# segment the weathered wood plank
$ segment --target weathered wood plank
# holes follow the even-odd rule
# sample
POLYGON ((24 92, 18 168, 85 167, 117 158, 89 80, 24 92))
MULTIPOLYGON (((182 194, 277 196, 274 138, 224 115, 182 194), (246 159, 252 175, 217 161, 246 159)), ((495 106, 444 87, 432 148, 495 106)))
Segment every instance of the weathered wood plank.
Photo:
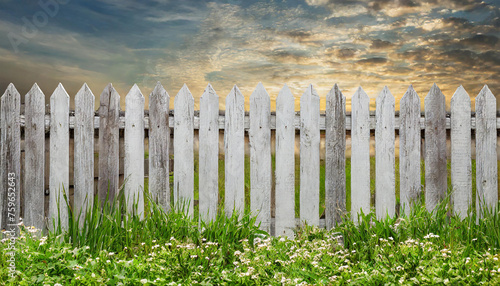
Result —
POLYGON ((50 191, 49 200, 49 230, 60 227, 65 231, 68 227, 68 209, 67 204, 69 204, 69 96, 62 85, 60 83, 50 98, 51 127, 50 136, 50 156, 49 187, 50 191))
POLYGON ((219 111, 219 97, 209 83, 200 99, 200 118, 199 141, 199 208, 200 218, 206 222, 210 222, 216 218, 217 213, 219 189, 218 182, 219 129, 218 123, 219 111))
POLYGON ((194 156, 193 145, 194 131, 193 127, 194 109, 194 100, 192 95, 187 86, 185 84, 176 96, 174 102, 174 106, 175 110, 174 115, 174 164, 175 168, 174 173, 174 202, 180 207, 182 206, 188 215, 193 216, 194 210, 194 156))
POLYGON ((269 126, 270 124, 270 98, 262 83, 259 83, 250 97, 250 127, 249 134, 250 156, 250 184, 251 188, 250 193, 250 204, 252 213, 257 214, 257 223, 261 223, 261 229, 269 233, 270 232, 271 212, 271 178, 272 174, 271 165, 271 135, 269 126))
MULTIPOLYGON (((326 118, 325 114, 320 114, 320 130, 322 131, 326 130, 326 118)), ((350 113, 346 113, 345 123, 347 132, 351 130, 351 117, 350 113)), ((296 113, 294 120, 294 130, 300 130, 300 114, 296 113)), ((218 123, 219 129, 224 129, 225 125, 225 115, 219 115, 218 123)), ((374 115, 370 115, 370 126, 371 131, 375 131, 376 119, 374 115)), ((196 130, 200 128, 200 117, 195 113, 194 122, 194 129, 196 130)), ((275 130, 276 128, 276 119, 274 114, 271 114, 270 129, 275 130)), ((50 115, 45 115, 45 128, 46 132, 50 130, 50 115)), ((125 124, 125 120, 124 116, 120 116, 118 125, 119 129, 124 129, 125 124)), ((424 131, 425 128, 425 117, 421 116, 419 122, 419 128, 424 131)), ((395 120, 395 130, 400 130, 400 119, 399 115, 396 115, 395 120)), ((100 129, 100 121, 98 115, 94 119, 94 129, 100 129)), ((249 131, 250 125, 249 116, 245 115, 245 131, 249 131)), ((145 115, 144 119, 145 129, 150 129, 149 117, 145 115)), ((446 129, 451 131, 451 123, 450 118, 446 117, 446 129)), ((74 116, 70 115, 70 129, 74 129, 74 122, 75 124, 74 116)), ((475 117, 471 117, 471 129, 476 130, 475 117)), ((169 127, 173 128, 174 125, 173 120, 173 115, 169 115, 169 127)), ((21 113, 21 127, 25 127, 25 116, 21 113)), ((496 122, 496 130, 500 129, 500 117, 497 117, 496 122)))
POLYGON ((294 97, 287 85, 284 85, 276 100, 276 168, 275 172, 276 178, 276 210, 275 236, 283 235, 289 238, 294 238, 295 220, 295 155, 294 151, 295 147, 294 109, 294 97))
POLYGON ((25 137, 25 145, 24 182, 24 222, 26 226, 33 226, 40 230, 44 229, 44 204, 39 202, 44 202, 45 154, 45 133, 44 126, 45 104, 45 96, 36 83, 26 95, 25 100, 25 114, 26 118, 25 137))
POLYGON ((166 211, 170 211, 170 197, 169 174, 169 144, 170 138, 169 115, 169 105, 170 99, 169 95, 162 85, 158 82, 150 96, 149 101, 149 187, 149 191, 153 200, 158 204, 166 211))
POLYGON ((346 215, 346 185, 345 162, 346 132, 345 96, 340 91, 336 83, 326 97, 326 123, 325 146, 325 169, 325 178, 325 214, 326 228, 329 229, 342 222, 342 217, 346 215))
POLYGON ((482 217, 484 209, 494 210, 498 200, 498 180, 497 151, 497 133, 495 129, 496 103, 496 99, 486 84, 476 98, 475 102, 476 106, 476 209, 478 217, 482 217))
POLYGON ((98 192, 98 198, 103 206, 107 196, 109 201, 113 200, 118 195, 119 183, 119 128, 120 97, 110 82, 103 91, 100 97, 99 120, 100 124, 99 129, 99 169, 98 192))
POLYGON ((235 210, 241 213, 244 213, 244 190, 245 186, 244 159, 244 127, 245 122, 244 97, 235 85, 226 98, 225 123, 224 133, 225 155, 225 211, 228 216, 235 210))
POLYGON ((125 142, 124 175, 126 180, 124 190, 125 197, 127 202, 127 211, 131 213, 135 211, 138 216, 144 218, 144 120, 143 122, 145 99, 137 85, 135 83, 125 98, 126 107, 125 118, 126 121, 124 138, 125 142), (137 210, 133 210, 136 203, 137 210))
POLYGON ((420 113, 420 99, 418 95, 411 84, 400 102, 400 127, 399 131, 400 147, 400 200, 401 208, 408 215, 412 206, 420 199, 421 194, 420 147, 421 149, 420 113))
POLYGON ((445 196, 447 191, 446 142, 446 122, 445 97, 435 83, 424 100, 425 110, 425 197, 426 207, 428 211, 432 211, 436 206, 445 196))
POLYGON ((351 181, 351 211, 353 222, 358 223, 358 213, 361 211, 367 215, 370 211, 370 156, 369 151, 370 145, 369 110, 369 97, 360 86, 351 99, 352 103, 352 126, 351 137, 352 143, 351 166, 351 174, 356 174, 351 181))
POLYGON ((20 209, 20 192, 21 194, 20 167, 21 152, 20 145, 21 141, 20 128, 20 107, 21 101, 20 94, 11 82, 7 88, 0 101, 0 124, 1 128, 0 135, 0 152, 1 156, 0 161, 0 204, 0 229, 4 229, 10 231, 18 232, 17 224, 19 223, 20 209))
POLYGON ((319 127, 320 101, 319 96, 311 84, 306 90, 300 99, 300 106, 301 110, 300 117, 301 122, 300 137, 300 219, 302 223, 319 226, 319 197, 320 167, 319 163, 320 155, 320 131, 319 127))
POLYGON ((77 220, 79 218, 80 226, 83 226, 85 212, 90 210, 94 201, 94 115, 95 97, 87 84, 84 84, 75 96, 75 116, 74 145, 74 213, 77 220))
POLYGON ((471 103, 470 96, 461 85, 454 94, 451 100, 451 173, 452 195, 452 200, 455 214, 459 215, 462 219, 468 215, 468 210, 471 204, 472 190, 471 150, 471 103))
POLYGON ((376 130, 375 134, 376 150, 376 188, 375 197, 376 215, 379 220, 385 219, 387 216, 392 218, 395 214, 396 201, 395 192, 395 136, 394 125, 395 101, 394 97, 386 86, 379 95, 376 100, 376 130))

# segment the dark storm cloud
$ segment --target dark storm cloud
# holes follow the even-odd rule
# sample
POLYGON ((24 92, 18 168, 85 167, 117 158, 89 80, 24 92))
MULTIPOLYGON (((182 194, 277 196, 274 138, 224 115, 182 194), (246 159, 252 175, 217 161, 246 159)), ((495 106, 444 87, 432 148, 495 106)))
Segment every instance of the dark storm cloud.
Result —
POLYGON ((375 58, 371 58, 359 60, 356 62, 363 65, 379 65, 387 63, 388 60, 386 58, 380 57, 373 57, 375 58))
POLYGON ((389 48, 393 46, 393 42, 392 44, 391 42, 378 39, 374 39, 376 40, 372 40, 372 42, 370 46, 370 48, 375 49, 384 49, 389 48))
POLYGON ((460 41, 461 44, 466 45, 478 46, 482 47, 491 48, 495 48, 498 44, 500 39, 493 35, 486 35, 478 34, 466 39, 460 41))

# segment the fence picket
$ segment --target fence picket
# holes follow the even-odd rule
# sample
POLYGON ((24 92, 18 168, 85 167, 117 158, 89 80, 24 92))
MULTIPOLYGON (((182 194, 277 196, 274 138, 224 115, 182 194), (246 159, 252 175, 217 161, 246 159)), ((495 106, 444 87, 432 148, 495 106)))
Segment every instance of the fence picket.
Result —
POLYGON ((98 141, 99 147, 99 169, 98 192, 98 198, 103 205, 107 196, 111 201, 118 195, 119 181, 119 123, 120 101, 120 97, 110 82, 105 88, 100 96, 99 121, 99 137, 98 141))
POLYGON ((50 130, 51 134, 50 141, 50 156, 49 187, 50 191, 49 200, 49 230, 59 227, 58 220, 60 219, 60 227, 64 230, 68 228, 68 209, 66 203, 66 197, 69 204, 69 96, 62 85, 60 83, 50 98, 51 119, 50 130))
POLYGON ((428 211, 432 211, 441 200, 445 197, 447 190, 447 174, 446 141, 446 120, 445 97, 435 83, 424 100, 425 108, 425 203, 428 211))
POLYGON ((346 185, 345 162, 346 130, 345 125, 345 97, 340 91, 336 83, 326 97, 326 123, 325 146, 325 155, 326 159, 325 166, 325 212, 326 228, 329 229, 342 222, 342 218, 346 213, 346 185))
POLYGON ((360 86, 351 99, 352 109, 352 113, 351 117, 352 123, 351 138, 352 142, 351 167, 351 174, 356 174, 356 179, 351 179, 351 208, 352 218, 354 222, 358 222, 358 212, 362 211, 366 214, 370 212, 370 155, 369 150, 370 146, 369 105, 369 97, 360 86))
POLYGON ((386 85, 376 100, 376 129, 375 133, 376 151, 376 188, 375 197, 376 215, 378 219, 383 219, 388 216, 392 218, 395 214, 395 206, 396 202, 395 193, 395 133, 394 129, 395 121, 395 99, 386 85))
POLYGON ((420 99, 418 95, 411 84, 400 102, 400 126, 399 130, 400 148, 400 200, 401 208, 406 214, 410 214, 410 207, 419 200, 421 192, 421 177, 420 164, 421 160, 420 149, 421 145, 420 114, 420 99))
POLYGON ((83 226, 83 222, 85 213, 94 202, 94 112, 95 98, 92 92, 85 83, 75 96, 75 119, 74 144, 74 214, 80 218, 80 226, 83 226))
POLYGON ((215 220, 217 212, 219 188, 218 181, 219 174, 218 171, 219 147, 219 128, 218 124, 219 112, 219 97, 209 83, 200 99, 200 102, 199 157, 199 208, 200 218, 207 222, 215 220))
POLYGON ((452 196, 453 205, 455 214, 459 215, 462 219, 468 215, 468 209, 471 203, 472 191, 471 151, 471 103, 470 96, 461 85, 454 94, 451 100, 451 172, 452 196))
POLYGON ((318 95, 311 84, 306 90, 300 99, 300 191, 300 219, 301 223, 307 222, 308 225, 319 226, 319 197, 320 167, 319 163, 320 155, 320 131, 319 127, 320 109, 320 100, 318 95))
POLYGON ((24 223, 28 226, 34 226, 38 229, 44 229, 44 204, 39 202, 44 202, 45 148, 45 126, 44 122, 45 110, 45 96, 36 83, 26 95, 25 100, 25 149, 24 178, 24 223))
POLYGON ((148 188, 153 200, 161 206, 166 211, 170 211, 170 197, 169 174, 169 143, 170 139, 169 116, 169 105, 170 99, 169 94, 158 81, 149 98, 149 184, 148 188))
POLYGON ((21 149, 20 145, 21 141, 20 124, 20 107, 21 101, 20 94, 11 82, 7 88, 0 101, 0 152, 1 156, 0 161, 0 204, 0 229, 13 230, 17 230, 17 225, 20 215, 20 200, 21 186, 20 167, 21 149), (8 194, 14 192, 14 201, 10 200, 8 194), (8 209, 12 207, 13 202, 15 209, 13 212, 8 209))
POLYGON ((236 84, 226 98, 225 123, 224 137, 225 153, 225 211, 228 216, 235 210, 243 213, 244 209, 244 192, 245 184, 244 161, 245 157, 244 150, 244 128, 245 124, 244 120, 245 116, 244 102, 244 98, 236 84))
POLYGON ((270 118, 270 98, 262 83, 259 83, 250 97, 250 126, 249 133, 250 155, 250 184, 251 188, 250 195, 251 203, 250 201, 251 211, 257 215, 257 223, 261 223, 261 229, 270 233, 271 217, 271 178, 272 174, 271 165, 271 147, 270 118))
POLYGON ((193 216, 194 210, 194 157, 193 146, 194 130, 193 126, 194 116, 194 98, 186 85, 184 85, 176 96, 174 102, 174 164, 175 168, 174 175, 174 203, 187 208, 185 210, 189 216, 193 216))
POLYGON ((475 101, 476 105, 476 191, 476 210, 479 218, 481 217, 485 208, 495 208, 498 201, 498 182, 497 151, 496 108, 496 99, 487 86, 485 85, 477 96, 475 101))
POLYGON ((127 201, 127 208, 130 213, 134 208, 134 204, 137 204, 137 213, 142 219, 144 216, 144 119, 144 109, 145 99, 141 92, 135 83, 125 98, 126 103, 125 122, 125 143, 124 174, 126 181, 124 190, 125 197, 127 201))
POLYGON ((276 195, 275 236, 283 235, 289 238, 294 238, 295 218, 295 155, 294 150, 295 146, 294 109, 294 97, 287 85, 284 85, 278 95, 276 102, 276 167, 275 173, 276 175, 276 195))

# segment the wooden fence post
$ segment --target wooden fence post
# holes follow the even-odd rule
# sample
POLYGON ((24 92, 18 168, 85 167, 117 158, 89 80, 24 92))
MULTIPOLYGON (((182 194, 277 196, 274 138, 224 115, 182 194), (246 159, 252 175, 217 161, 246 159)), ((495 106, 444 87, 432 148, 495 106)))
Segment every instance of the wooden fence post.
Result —
POLYGON ((185 212, 192 217, 194 212, 194 160, 193 145, 194 131, 193 127, 194 121, 194 100, 191 93, 185 84, 176 96, 174 103, 174 164, 175 168, 174 175, 174 201, 178 207, 186 207, 185 212))
POLYGON ((320 170, 320 131, 319 127, 320 111, 320 100, 318 95, 311 84, 306 90, 300 99, 300 191, 300 219, 301 223, 306 223, 312 225, 319 226, 319 204, 320 170))
POLYGON ((438 86, 434 84, 425 99, 425 187, 425 203, 428 211, 433 211, 439 202, 444 199, 447 192, 447 174, 446 141, 446 121, 445 98, 438 86))
POLYGON ((472 189, 471 151, 471 100, 464 88, 461 85, 456 91, 451 100, 451 172, 452 198, 453 206, 455 214, 459 215, 463 220, 468 214, 468 210, 471 205, 472 189))
POLYGON ((236 84, 226 98, 225 123, 224 137, 225 147, 225 210, 227 215, 230 216, 234 210, 244 213, 244 194, 245 182, 244 161, 245 157, 244 150, 244 121, 245 117, 244 98, 236 84))
POLYGON ((137 214, 140 218, 144 218, 144 108, 145 100, 141 92, 135 83, 125 98, 126 105, 125 120, 125 147, 124 170, 125 182, 124 193, 127 204, 127 211, 131 214, 134 210, 134 205, 137 204, 137 214))
POLYGON ((498 181, 497 150, 496 152, 497 142, 496 115, 496 99, 487 86, 485 85, 476 98, 476 183, 477 187, 476 192, 476 209, 478 217, 482 217, 483 213, 487 208, 490 211, 494 211, 498 201, 498 181))
POLYGON ((1 98, 0 111, 0 152, 1 156, 0 161, 0 204, 0 229, 4 229, 18 233, 17 224, 19 223, 20 211, 20 197, 21 187, 20 160, 21 156, 20 145, 21 140, 20 131, 20 102, 21 104, 20 94, 11 82, 1 98))
POLYGON ((380 220, 384 219, 388 216, 392 218, 395 214, 396 199, 395 194, 395 127, 395 100, 386 85, 376 100, 376 128, 375 132, 376 152, 376 190, 375 195, 376 217, 380 220))
POLYGON ((259 83, 250 97, 250 126, 249 133, 250 155, 250 183, 251 189, 250 194, 251 202, 250 204, 252 213, 257 214, 257 223, 261 223, 261 229, 269 233, 271 224, 271 178, 272 174, 271 163, 271 147, 270 118, 270 98, 262 83, 259 83))
POLYGON ((45 159, 45 96, 36 83, 26 95, 25 100, 25 145, 24 182, 24 224, 27 226, 33 226, 40 230, 44 230, 44 220, 45 216, 44 209, 44 199, 45 159))
POLYGON ((351 174, 355 174, 355 179, 351 179, 351 211, 353 222, 358 223, 358 214, 361 210, 365 214, 370 213, 370 152, 370 133, 369 100, 368 96, 360 86, 351 99, 352 109, 351 118, 352 122, 351 135, 352 144, 351 161, 351 174))
POLYGON ((421 138, 420 119, 421 115, 420 106, 420 99, 418 95, 411 84, 400 102, 400 126, 399 130, 400 148, 400 202, 401 208, 407 215, 410 214, 410 210, 419 199, 421 192, 421 154, 420 156, 421 138))
POLYGON ((294 112, 295 108, 293 95, 287 85, 284 85, 276 100, 276 168, 275 172, 276 176, 276 197, 275 236, 283 235, 289 238, 294 238, 295 220, 295 154, 294 150, 295 146, 295 139, 294 112))
POLYGON ((170 129, 169 126, 169 105, 170 99, 169 95, 162 85, 158 82, 150 96, 149 101, 149 191, 153 200, 161 206, 166 211, 170 211, 169 158, 170 129))
POLYGON ((88 86, 84 84, 75 97, 75 115, 74 138, 74 211, 75 219, 80 219, 79 227, 83 226, 84 215, 86 211, 90 211, 94 202, 94 114, 95 98, 92 92, 88 86))
POLYGON ((50 173, 49 186, 50 190, 49 205, 49 230, 57 229, 60 226, 62 230, 66 230, 68 226, 69 185, 69 96, 62 85, 60 83, 50 98, 50 108, 51 112, 50 129, 50 173))
POLYGON ((103 206, 107 196, 111 202, 117 195, 119 185, 119 123, 120 101, 120 97, 110 82, 106 87, 100 97, 99 120, 99 137, 98 141, 99 147, 99 169, 98 192, 98 198, 103 206))
POLYGON ((218 123, 219 113, 219 98, 210 84, 208 84, 200 100, 200 118, 199 141, 199 210, 200 218, 206 222, 209 222, 215 219, 217 214, 219 187, 218 183, 219 143, 219 127, 218 123))
POLYGON ((346 215, 346 185, 345 162, 346 133, 345 114, 345 97, 340 91, 336 83, 326 97, 326 123, 325 146, 325 155, 326 159, 325 166, 325 215, 326 227, 328 230, 332 228, 337 224, 342 223, 342 217, 346 215))

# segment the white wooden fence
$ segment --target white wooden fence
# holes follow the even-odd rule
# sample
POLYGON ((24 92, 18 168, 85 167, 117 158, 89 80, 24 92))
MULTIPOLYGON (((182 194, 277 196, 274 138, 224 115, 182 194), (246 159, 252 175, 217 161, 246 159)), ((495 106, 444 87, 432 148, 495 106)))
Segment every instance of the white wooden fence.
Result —
POLYGON ((278 235, 292 236, 295 225, 295 158, 294 149, 295 131, 300 129, 300 221, 319 226, 320 154, 320 130, 326 130, 326 181, 325 226, 332 228, 346 212, 346 181, 345 164, 346 130, 351 130, 351 211, 354 220, 360 210, 370 212, 370 166, 369 149, 370 131, 375 129, 376 151, 376 173, 375 208, 377 217, 394 216, 396 211, 395 174, 395 129, 400 133, 400 202, 407 212, 423 192, 420 180, 421 130, 425 128, 425 204, 431 211, 447 192, 446 130, 451 129, 451 164, 452 200, 455 212, 464 218, 472 201, 471 154, 471 129, 476 131, 477 212, 485 206, 496 206, 498 199, 497 162, 497 131, 500 121, 496 116, 496 99, 486 85, 477 96, 475 116, 471 116, 471 100, 466 91, 460 86, 451 99, 451 118, 446 117, 445 98, 437 86, 433 86, 425 99, 425 117, 421 116, 419 97, 411 85, 401 100, 399 116, 395 116, 395 98, 385 87, 376 100, 376 117, 370 117, 368 96, 360 87, 353 96, 351 116, 345 113, 346 100, 336 84, 326 96, 326 115, 320 115, 320 98, 312 86, 308 87, 300 99, 300 115, 294 112, 294 97, 286 84, 276 98, 276 114, 271 116, 269 95, 260 83, 250 97, 250 114, 245 114, 244 97, 236 85, 227 96, 225 115, 219 115, 218 96, 209 84, 200 100, 200 116, 194 116, 194 98, 185 84, 175 98, 175 116, 169 116, 169 95, 158 82, 149 99, 149 116, 144 116, 144 96, 135 84, 126 97, 125 117, 120 117, 120 97, 110 83, 101 94, 98 116, 94 116, 94 95, 85 83, 76 96, 74 117, 69 114, 69 96, 60 84, 50 98, 50 115, 45 115, 45 96, 36 84, 26 95, 24 115, 20 113, 21 97, 11 83, 1 98, 0 132, 1 136, 0 220, 2 228, 19 221, 21 188, 23 193, 24 224, 44 227, 44 171, 45 133, 50 131, 50 188, 49 221, 60 213, 65 228, 68 215, 63 203, 57 210, 57 202, 69 185, 69 131, 74 128, 74 206, 76 214, 94 200, 94 163, 99 165, 98 195, 101 200, 116 196, 119 185, 119 130, 124 128, 125 138, 124 174, 127 179, 125 194, 128 198, 138 200, 140 212, 143 216, 144 152, 145 129, 149 129, 149 192, 168 211, 170 207, 169 172, 169 144, 171 128, 174 132, 174 158, 175 166, 173 192, 175 201, 186 200, 190 202, 189 213, 193 215, 194 187, 194 164, 193 137, 194 129, 199 129, 199 214, 204 219, 212 219, 218 211, 218 129, 224 129, 225 179, 225 211, 243 210, 245 203, 244 159, 245 129, 249 132, 250 154, 250 209, 257 213, 263 229, 278 235), (276 131, 276 169, 271 168, 271 129, 276 131), (272 176, 275 176, 275 218, 271 217, 272 176), (21 131, 24 127, 25 169, 21 171, 21 131), (94 162, 94 134, 97 128, 99 132, 98 162, 94 162))

